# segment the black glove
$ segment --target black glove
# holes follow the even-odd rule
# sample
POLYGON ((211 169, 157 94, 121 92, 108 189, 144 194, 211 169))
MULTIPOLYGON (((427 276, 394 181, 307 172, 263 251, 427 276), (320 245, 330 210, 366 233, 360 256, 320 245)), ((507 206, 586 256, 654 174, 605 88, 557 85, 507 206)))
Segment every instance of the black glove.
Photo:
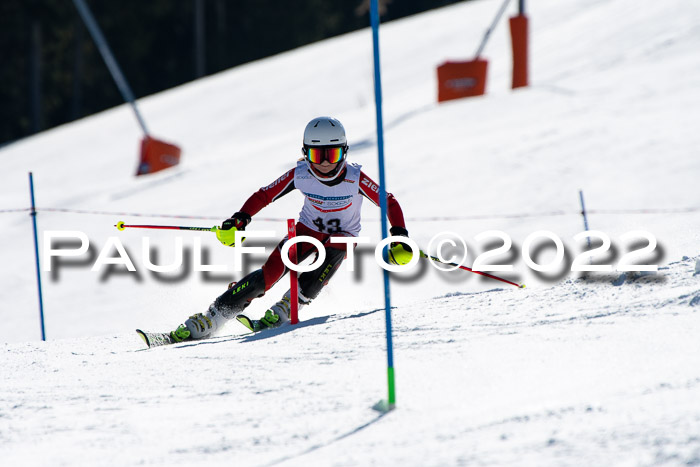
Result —
MULTIPOLYGON (((390 236, 401 236, 408 237, 408 232, 405 228, 397 226, 390 227, 390 236)), ((407 244, 399 242, 392 242, 391 247, 392 247, 398 244, 402 245, 407 252, 412 252, 411 247, 407 244)))
POLYGON ((393 236, 404 236, 408 237, 408 232, 405 228, 397 226, 394 226, 390 228, 390 234, 393 236))
POLYGON ((224 221, 223 222, 220 229, 223 230, 229 230, 234 227, 238 230, 244 231, 246 227, 251 221, 251 216, 245 213, 241 212, 236 212, 234 215, 224 221))

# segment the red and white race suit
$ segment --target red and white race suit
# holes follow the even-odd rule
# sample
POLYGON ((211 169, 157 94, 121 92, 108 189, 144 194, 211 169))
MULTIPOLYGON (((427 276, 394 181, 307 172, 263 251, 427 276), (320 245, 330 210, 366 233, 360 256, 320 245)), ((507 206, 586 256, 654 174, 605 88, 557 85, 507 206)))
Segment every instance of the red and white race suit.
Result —
MULTIPOLYGON (((269 185, 260 189, 245 202, 240 211, 253 216, 266 206, 295 189, 299 189, 303 194, 305 199, 298 221, 316 232, 324 234, 341 234, 357 236, 361 228, 361 209, 363 196, 379 206, 379 186, 362 172, 360 164, 347 164, 345 174, 330 182, 322 182, 312 175, 306 161, 298 161, 296 167, 290 170, 269 185)), ((406 228, 401 207, 392 194, 388 193, 387 198, 388 219, 392 226, 406 228)))

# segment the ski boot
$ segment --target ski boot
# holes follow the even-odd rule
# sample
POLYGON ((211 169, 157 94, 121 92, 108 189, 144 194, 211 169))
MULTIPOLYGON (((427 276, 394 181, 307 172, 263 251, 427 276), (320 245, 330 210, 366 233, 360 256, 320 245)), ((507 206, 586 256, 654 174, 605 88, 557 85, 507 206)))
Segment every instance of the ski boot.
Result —
POLYGON ((174 333, 180 333, 175 336, 170 335, 175 341, 175 337, 179 337, 184 336, 189 333, 188 339, 203 339, 211 336, 226 323, 226 319, 216 308, 214 303, 209 308, 206 313, 198 313, 188 318, 174 333), (184 327, 184 331, 180 329, 184 327))
POLYGON ((258 320, 251 319, 244 315, 238 315, 236 319, 253 332, 257 332, 264 329, 277 327, 285 322, 289 321, 289 297, 285 295, 279 302, 266 311, 264 316, 258 320))
MULTIPOLYGON (((290 320, 291 310, 291 292, 288 290, 280 300, 266 311, 264 316, 259 320, 249 320, 252 326, 251 330, 255 332, 267 328, 271 328, 278 327, 290 320)), ((304 306, 311 302, 300 294, 299 299, 298 311, 300 311, 303 306, 304 306)), ((245 321, 243 325, 247 325, 245 321)))
POLYGON ((188 340, 201 339, 210 336, 217 328, 219 324, 214 317, 216 314, 212 315, 210 307, 206 314, 198 313, 188 318, 185 323, 178 326, 178 328, 170 333, 171 340, 177 343, 188 340))

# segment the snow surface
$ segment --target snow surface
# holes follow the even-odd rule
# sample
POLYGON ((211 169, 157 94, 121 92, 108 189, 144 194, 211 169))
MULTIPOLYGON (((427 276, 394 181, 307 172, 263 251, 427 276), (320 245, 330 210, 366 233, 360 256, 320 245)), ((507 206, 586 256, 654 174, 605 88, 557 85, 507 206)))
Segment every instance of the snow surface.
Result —
MULTIPOLYGON (((382 26, 381 43, 388 189, 400 199, 411 236, 425 248, 436 232, 453 231, 467 239, 470 262, 489 245, 473 237, 487 230, 503 230, 513 239, 513 250, 493 260, 516 265, 509 277, 529 286, 519 289, 466 272, 440 273, 423 262, 419 271, 395 275, 392 286, 397 409, 383 415, 370 408, 386 395, 386 347, 381 273, 368 249, 361 249, 355 272, 343 268, 313 305, 303 310, 300 325, 252 335, 233 322, 217 338, 147 351, 132 329, 168 330, 205 307, 241 272, 153 274, 144 268, 142 242, 146 233, 162 265, 173 261, 177 236, 183 239, 189 261, 196 237, 205 246, 207 264, 231 265, 234 254, 206 233, 115 230, 115 222, 212 226, 236 211, 248 196, 290 168, 299 154, 302 128, 311 117, 328 113, 345 122, 353 159, 377 179, 371 33, 363 30, 255 62, 139 101, 153 134, 183 146, 181 166, 149 177, 134 178, 140 129, 126 105, 0 148, 1 283, 0 452, 1 465, 538 465, 700 465, 700 201, 700 131, 700 7, 690 0, 527 1, 531 22, 531 87, 511 92, 509 35, 501 23, 488 44, 489 80, 485 97, 436 105, 436 66, 447 59, 469 59, 501 1, 483 0, 436 10, 382 26), (614 251, 596 260, 614 265, 626 251, 643 246, 619 239, 626 232, 645 229, 659 240, 655 252, 639 259, 659 265, 658 273, 593 273, 584 278, 566 268, 585 246, 572 238, 583 229, 577 190, 584 190, 591 228, 610 235, 614 251), (91 252, 43 274, 47 343, 40 338, 27 174, 34 171, 40 231, 83 231, 90 238, 91 252), (547 229, 561 237, 568 253, 562 270, 536 275, 519 255, 526 236, 547 229), (139 272, 90 267, 112 236, 123 243, 139 272)), ((294 192, 255 217, 250 229, 284 231, 284 219, 297 214, 302 196, 294 192)), ((363 234, 379 241, 379 211, 365 202, 363 234)), ((250 307, 250 315, 260 314, 288 288, 285 280, 250 307)), ((554 252, 545 247, 536 260, 546 264, 554 252)), ((266 255, 256 255, 245 270, 260 266, 266 255)))

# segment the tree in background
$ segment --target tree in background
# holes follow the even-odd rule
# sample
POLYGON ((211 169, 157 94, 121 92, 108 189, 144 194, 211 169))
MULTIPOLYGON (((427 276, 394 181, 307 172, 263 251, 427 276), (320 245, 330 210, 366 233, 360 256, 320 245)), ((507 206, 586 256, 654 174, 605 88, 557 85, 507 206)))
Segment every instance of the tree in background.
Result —
MULTIPOLYGON (((122 0, 118 2, 88 0, 88 4, 104 33, 136 96, 141 97, 193 80, 199 75, 197 61, 206 75, 321 40, 369 26, 367 0, 329 2, 325 0, 157 0, 122 0), (197 6, 203 15, 199 32, 200 48, 196 47, 197 37, 196 20, 197 6), (197 50, 204 50, 204 56, 196 56, 197 50)), ((2 59, 0 70, 0 145, 123 103, 121 97, 71 0, 4 0, 0 5, 0 55, 2 59)), ((456 2, 456 0, 380 0, 384 22, 456 2)))

